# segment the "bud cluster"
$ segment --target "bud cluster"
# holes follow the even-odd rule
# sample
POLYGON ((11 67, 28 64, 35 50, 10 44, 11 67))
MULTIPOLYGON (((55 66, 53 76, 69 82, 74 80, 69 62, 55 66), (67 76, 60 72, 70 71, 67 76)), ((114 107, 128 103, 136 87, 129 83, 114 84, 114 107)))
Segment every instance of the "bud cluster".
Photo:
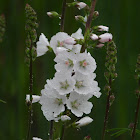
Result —
POLYGON ((36 13, 32 7, 28 4, 27 3, 25 8, 26 14, 26 21, 25 25, 26 37, 26 57, 27 55, 26 60, 27 65, 31 64, 30 63, 30 59, 32 59, 34 61, 36 57, 36 49, 34 45, 35 41, 36 43, 37 36, 36 29, 38 28, 37 17, 36 13))
POLYGON ((110 43, 109 41, 106 48, 107 52, 105 53, 107 53, 106 57, 106 61, 105 65, 108 71, 109 72, 105 72, 105 76, 108 83, 109 83, 111 78, 111 81, 114 81, 117 76, 116 69, 115 70, 115 65, 117 62, 117 55, 116 57, 117 52, 115 43, 112 41, 110 43))
POLYGON ((3 40, 3 35, 4 37, 6 23, 5 22, 5 17, 6 16, 2 15, 0 17, 0 44, 3 40))
POLYGON ((140 55, 139 53, 137 60, 136 68, 135 73, 136 71, 136 78, 139 79, 140 79, 140 55))

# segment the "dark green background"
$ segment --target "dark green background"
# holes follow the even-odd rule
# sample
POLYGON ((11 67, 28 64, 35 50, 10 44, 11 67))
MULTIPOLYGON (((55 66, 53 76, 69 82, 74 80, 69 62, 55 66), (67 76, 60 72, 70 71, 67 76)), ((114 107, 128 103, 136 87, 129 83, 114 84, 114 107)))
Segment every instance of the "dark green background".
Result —
MULTIPOLYGON (((6 17, 6 31, 3 42, 0 46, 0 99, 6 100, 7 104, 0 103, 0 140, 22 140, 26 138, 27 128, 28 111, 25 103, 25 95, 29 93, 28 86, 28 69, 24 63, 25 49, 25 33, 24 28, 25 18, 24 9, 26 1, 22 0, 0 0, 0 14, 4 13, 6 17)), ((113 88, 116 99, 110 111, 108 128, 123 127, 127 127, 134 119, 134 113, 137 101, 134 94, 134 90, 138 87, 134 75, 136 61, 137 57, 140 52, 139 38, 140 28, 139 26, 140 22, 140 0, 98 0, 96 7, 100 14, 99 18, 96 21, 95 25, 106 25, 110 27, 110 31, 113 35, 118 49, 118 60, 117 67, 118 77, 115 82, 113 88)), ((103 88, 106 83, 104 76, 105 66, 104 67, 105 59, 105 48, 101 49, 96 49, 90 53, 95 57, 98 67, 96 71, 97 75, 96 81, 97 80, 102 90, 102 95, 100 99, 93 99, 94 106, 90 115, 94 119, 93 123, 83 128, 79 131, 69 131, 66 135, 66 140, 82 140, 83 136, 90 135, 93 140, 100 140, 102 131, 105 110, 106 96, 103 90, 103 88)), ((32 0, 28 1, 37 13, 40 25, 38 31, 38 35, 43 32, 49 38, 59 31, 59 24, 58 20, 49 19, 45 12, 55 10, 59 12, 61 11, 61 6, 62 0, 32 0)), ((36 59, 34 63, 34 94, 39 94, 41 89, 43 88, 47 78, 52 78, 55 71, 53 62, 54 54, 47 53, 47 54, 36 59)), ((40 137, 46 140, 47 138, 48 129, 49 125, 43 115, 39 104, 33 104, 34 112, 34 116, 33 118, 34 122, 32 128, 32 135, 40 137)), ((74 21, 74 16, 81 13, 75 8, 67 9, 65 31, 70 34, 76 31, 80 27, 84 26, 74 21)), ((106 140, 130 140, 130 134, 125 134, 117 138, 107 136, 106 140)), ((136 139, 136 140, 140 140, 140 134, 136 139)), ((140 124, 139 122, 138 127, 140 130, 140 124)), ((140 121, 140 115, 138 120, 140 121)), ((69 0, 70 3, 72 0, 69 0)))

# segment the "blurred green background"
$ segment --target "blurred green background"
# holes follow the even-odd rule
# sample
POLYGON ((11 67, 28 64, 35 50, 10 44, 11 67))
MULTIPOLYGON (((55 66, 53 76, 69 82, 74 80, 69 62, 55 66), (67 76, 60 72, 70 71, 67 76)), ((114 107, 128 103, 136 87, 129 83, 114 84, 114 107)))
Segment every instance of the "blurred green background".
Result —
MULTIPOLYGON (((0 99, 6 100, 7 104, 0 103, 0 140, 24 140, 26 136, 27 130, 28 109, 25 103, 25 95, 29 93, 29 87, 28 89, 29 82, 28 67, 24 64, 25 50, 25 33, 24 29, 25 19, 24 7, 27 2, 34 8, 37 13, 40 25, 37 31, 39 36, 42 32, 49 38, 59 31, 59 24, 58 20, 50 19, 45 12, 54 10, 60 13, 62 0, 30 0, 26 1, 22 0, 0 0, 0 14, 4 13, 6 17, 6 31, 3 43, 0 44, 0 99)), ((115 82, 113 88, 116 99, 110 110, 108 128, 119 128, 128 127, 129 123, 134 121, 134 113, 137 101, 134 92, 138 86, 134 76, 135 66, 137 57, 140 52, 139 38, 140 28, 139 26, 140 22, 140 0, 98 0, 96 7, 100 14, 99 18, 96 20, 95 25, 106 25, 110 27, 110 31, 114 36, 118 51, 118 60, 117 67, 118 77, 115 82)), ((102 95, 100 99, 93 98, 94 106, 90 115, 94 120, 94 122, 78 131, 76 130, 72 130, 66 133, 65 140, 82 140, 84 136, 89 135, 91 136, 93 140, 100 140, 101 138, 103 124, 105 111, 106 97, 103 89, 106 82, 104 77, 105 65, 104 67, 105 59, 105 48, 100 49, 96 49, 91 52, 96 60, 98 68, 96 69, 97 76, 96 80, 98 81, 101 88, 102 95)), ((54 54, 49 53, 36 59, 34 63, 33 76, 34 82, 33 93, 38 95, 43 88, 47 78, 52 78, 55 72, 53 59, 55 58, 54 54)), ((48 136, 49 123, 48 123, 43 115, 39 104, 34 104, 33 107, 34 112, 32 130, 32 136, 37 136, 45 140, 48 136)), ((75 8, 68 8, 66 16, 65 31, 70 34, 76 31, 79 27, 85 28, 74 20, 74 15, 82 13, 75 8)), ((125 134, 117 138, 111 137, 107 133, 106 140, 127 140, 131 139, 129 134, 125 134)), ((140 136, 137 135, 136 140, 140 140, 140 136)), ((140 129, 140 122, 137 127, 140 129)), ((72 2, 74 0, 68 0, 68 2, 72 2)), ((139 122, 140 120, 140 113, 139 115, 139 122)))

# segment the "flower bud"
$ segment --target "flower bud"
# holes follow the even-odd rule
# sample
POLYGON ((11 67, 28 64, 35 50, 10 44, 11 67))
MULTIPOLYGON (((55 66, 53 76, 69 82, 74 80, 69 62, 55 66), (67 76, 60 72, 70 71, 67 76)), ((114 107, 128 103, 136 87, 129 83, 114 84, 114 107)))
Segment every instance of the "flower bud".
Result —
POLYGON ((76 44, 76 42, 74 38, 70 37, 68 38, 65 40, 64 39, 64 43, 68 45, 72 45, 76 44))
POLYGON ((90 37, 91 39, 95 41, 96 40, 98 40, 98 36, 96 34, 92 34, 90 37))
POLYGON ((101 25, 99 27, 98 25, 98 30, 101 31, 107 31, 108 32, 109 31, 109 27, 101 25))
POLYGON ((102 43, 108 42, 112 40, 113 37, 111 33, 105 33, 99 36, 100 40, 98 40, 102 43))
POLYGON ((30 102, 30 95, 28 93, 26 96, 26 102, 30 102))
POLYGON ((88 5, 83 2, 78 2, 76 5, 79 10, 80 10, 86 7, 88 5))
POLYGON ((130 123, 128 127, 129 128, 133 129, 134 127, 134 123, 130 123))
POLYGON ((85 126, 89 124, 93 121, 93 119, 87 116, 83 118, 76 122, 75 125, 76 123, 78 128, 79 127, 85 126))
POLYGON ((61 121, 63 122, 71 120, 72 119, 68 116, 66 115, 62 115, 64 116, 61 116, 61 121))
POLYGON ((91 137, 90 136, 86 136, 86 138, 85 136, 83 140, 91 140, 91 137))
POLYGON ((52 18, 55 17, 60 17, 60 16, 57 12, 53 11, 49 12, 47 12, 47 15, 52 18))
POLYGON ((85 18, 82 16, 81 15, 77 15, 76 17, 75 15, 75 19, 80 22, 84 22, 83 23, 85 22, 85 18))

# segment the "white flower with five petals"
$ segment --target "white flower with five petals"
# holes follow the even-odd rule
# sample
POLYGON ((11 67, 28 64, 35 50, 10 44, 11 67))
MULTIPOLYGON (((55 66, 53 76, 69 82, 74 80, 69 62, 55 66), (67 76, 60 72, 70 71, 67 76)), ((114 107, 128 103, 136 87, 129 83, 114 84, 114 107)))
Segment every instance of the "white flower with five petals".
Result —
POLYGON ((93 106, 91 102, 87 101, 93 96, 89 95, 82 95, 75 92, 71 92, 69 98, 66 102, 66 104, 69 110, 71 110, 72 113, 78 117, 80 117, 84 114, 82 113, 88 114, 90 113, 93 106))

